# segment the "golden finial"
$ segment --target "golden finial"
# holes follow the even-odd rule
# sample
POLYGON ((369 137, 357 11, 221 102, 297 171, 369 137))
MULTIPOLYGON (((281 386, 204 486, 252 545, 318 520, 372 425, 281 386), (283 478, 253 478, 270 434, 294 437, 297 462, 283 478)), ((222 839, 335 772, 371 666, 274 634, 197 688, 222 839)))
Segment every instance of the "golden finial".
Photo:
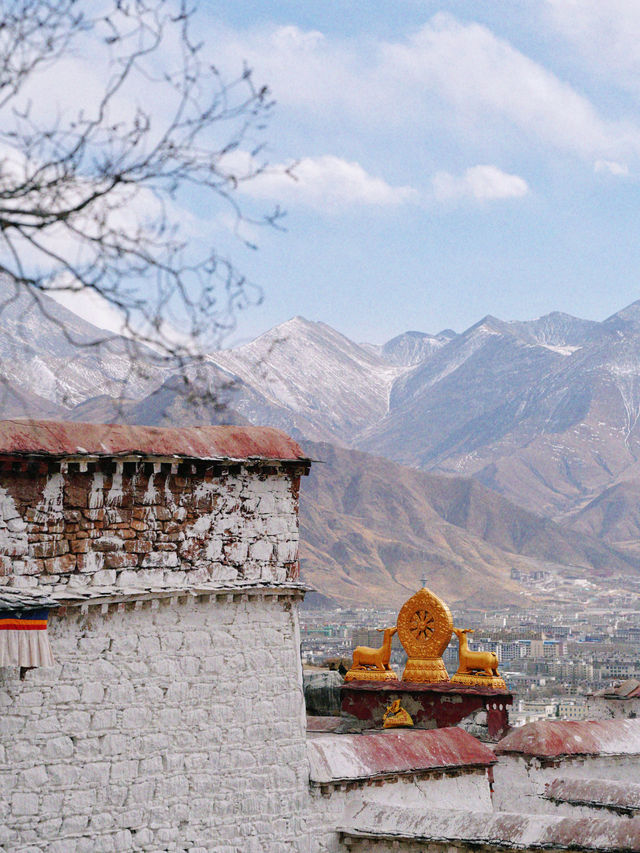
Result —
POLYGON ((450 641, 453 628, 452 616, 447 605, 426 587, 426 576, 423 580, 423 587, 406 602, 401 609, 397 621, 398 635, 408 657, 403 676, 403 681, 427 683, 448 681, 449 677, 441 657, 450 641))

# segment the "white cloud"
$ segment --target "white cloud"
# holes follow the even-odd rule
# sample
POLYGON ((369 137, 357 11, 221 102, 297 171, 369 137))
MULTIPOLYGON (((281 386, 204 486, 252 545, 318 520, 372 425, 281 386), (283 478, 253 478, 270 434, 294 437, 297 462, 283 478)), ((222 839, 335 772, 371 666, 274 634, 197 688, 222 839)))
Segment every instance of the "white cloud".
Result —
MULTIPOLYGON (((322 211, 335 213, 357 205, 380 207, 396 206, 418 201, 418 193, 414 188, 407 186, 392 186, 380 177, 370 175, 359 163, 342 159, 332 155, 325 155, 317 157, 306 157, 297 162, 275 164, 245 183, 240 182, 240 190, 251 197, 273 200, 287 205, 300 204, 322 211)), ((249 175, 255 167, 255 161, 245 152, 236 152, 225 159, 225 168, 236 170, 242 175, 249 175)))
POLYGON ((409 38, 396 41, 336 41, 316 32, 306 32, 291 26, 240 34, 226 34, 220 39, 228 61, 244 55, 260 79, 268 81, 279 103, 317 115, 383 127, 414 126, 428 127, 446 122, 457 129, 468 127, 470 133, 502 133, 510 126, 549 145, 588 158, 618 159, 631 151, 640 152, 640 127, 633 123, 613 122, 601 117, 590 101, 561 79, 480 24, 462 24, 449 14, 439 13, 409 38))
POLYGON ((615 161, 599 159, 594 164, 594 172, 601 173, 605 172, 618 177, 625 177, 629 175, 629 169, 626 164, 615 161))
MULTIPOLYGON (((479 24, 462 25, 449 15, 440 14, 405 44, 388 45, 385 49, 386 58, 409 87, 427 87, 435 91, 459 112, 481 123, 492 117, 500 118, 556 147, 571 150, 581 155, 620 149, 625 143, 626 129, 601 119, 589 101, 546 69, 479 24)), ((640 142, 640 133, 636 133, 636 142, 640 142)))
POLYGON ((528 183, 518 175, 505 173, 495 166, 491 165, 478 165, 469 168, 460 176, 456 176, 444 171, 437 172, 433 179, 433 189, 435 198, 440 201, 453 201, 463 199, 472 199, 476 201, 488 201, 524 197, 529 191, 528 183))
POLYGON ((589 68, 597 71, 605 77, 614 78, 617 82, 634 90, 640 88, 640 4, 635 0, 552 0, 546 0, 546 7, 553 25, 569 42, 576 46, 589 61, 589 68))

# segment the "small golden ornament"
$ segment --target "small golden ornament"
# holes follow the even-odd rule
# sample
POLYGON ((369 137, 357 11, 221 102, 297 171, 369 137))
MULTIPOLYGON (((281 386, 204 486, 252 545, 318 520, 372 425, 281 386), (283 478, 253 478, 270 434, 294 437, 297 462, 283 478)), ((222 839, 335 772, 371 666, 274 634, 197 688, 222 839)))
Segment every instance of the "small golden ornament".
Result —
POLYGON ((354 649, 352 666, 345 675, 345 681, 359 680, 372 681, 382 681, 397 680, 397 676, 394 670, 390 668, 391 642, 393 636, 397 630, 396 626, 385 629, 376 629, 384 634, 382 646, 378 648, 372 648, 364 646, 359 646, 354 649))
POLYGON ((397 699, 390 703, 383 715, 383 728, 410 727, 414 725, 412 718, 406 710, 401 707, 401 700, 397 699))
POLYGON ((451 679, 452 683, 475 687, 480 686, 506 690, 506 684, 498 671, 498 659, 496 653, 490 652, 470 651, 468 647, 466 634, 473 633, 473 629, 457 629, 453 629, 459 641, 459 664, 457 672, 451 679))
POLYGON ((453 621, 448 606, 427 588, 423 587, 404 604, 398 616, 397 625, 399 638, 409 657, 403 675, 403 681, 425 683, 448 681, 449 677, 441 656, 451 640, 453 628, 453 621))

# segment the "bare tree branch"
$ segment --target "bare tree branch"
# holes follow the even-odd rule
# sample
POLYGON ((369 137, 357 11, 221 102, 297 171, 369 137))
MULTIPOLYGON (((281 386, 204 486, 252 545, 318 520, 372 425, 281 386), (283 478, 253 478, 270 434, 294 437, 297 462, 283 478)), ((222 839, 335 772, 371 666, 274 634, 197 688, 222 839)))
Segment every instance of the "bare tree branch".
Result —
MULTIPOLYGON (((213 211, 223 204, 237 219, 281 228, 282 212, 277 208, 256 219, 245 216, 236 196, 240 187, 264 171, 261 136, 273 105, 268 88, 255 84, 250 69, 243 67, 234 79, 227 79, 209 61, 205 43, 195 38, 200 12, 186 0, 114 0, 101 4, 71 0, 15 0, 0 9, 0 275, 31 293, 45 315, 56 319, 38 293, 82 290, 95 293, 121 314, 132 372, 149 373, 148 358, 181 368, 187 387, 205 359, 196 346, 217 347, 234 326, 237 310, 260 299, 260 292, 246 281, 231 260, 189 233, 183 221, 190 192, 213 211), (94 104, 70 110, 68 106, 43 111, 41 84, 59 63, 93 49, 104 65, 105 83, 94 104), (246 148, 248 168, 233 166, 246 148), (181 327, 179 339, 171 330, 171 318, 181 327)), ((100 342, 82 340, 65 330, 69 342, 81 348, 100 342)), ((101 342, 114 340, 110 332, 101 342)))

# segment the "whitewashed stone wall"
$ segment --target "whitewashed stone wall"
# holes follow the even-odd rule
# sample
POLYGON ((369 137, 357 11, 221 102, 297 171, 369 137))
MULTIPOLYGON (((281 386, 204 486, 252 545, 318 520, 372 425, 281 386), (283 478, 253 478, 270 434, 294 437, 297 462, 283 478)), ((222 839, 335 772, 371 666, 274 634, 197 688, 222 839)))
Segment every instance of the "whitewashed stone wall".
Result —
POLYGON ((494 808, 498 811, 519 811, 527 813, 559 813, 556 805, 543 797, 546 785, 557 778, 566 776, 584 779, 606 779, 614 781, 622 781, 637 782, 640 774, 640 755, 615 755, 567 756, 551 763, 544 763, 536 758, 528 758, 515 754, 499 755, 498 763, 494 767, 494 808))
MULTIPOLYGON (((316 825, 316 831, 321 853, 342 853, 346 848, 335 828, 341 824, 348 808, 360 806, 364 802, 373 802, 392 808, 415 808, 425 811, 432 809, 461 809, 467 811, 484 812, 492 810, 491 799, 487 771, 483 769, 467 769, 453 773, 435 772, 427 775, 412 777, 396 777, 380 782, 349 787, 336 785, 330 791, 322 793, 318 787, 312 789, 312 802, 316 825)), ((404 850, 403 846, 394 848, 404 850)))
POLYGON ((600 696, 588 696, 586 704, 585 714, 587 720, 614 719, 633 719, 640 718, 640 698, 620 699, 610 699, 600 696))
POLYGON ((102 586, 178 586, 210 582, 258 581, 280 583, 298 578, 298 492, 302 465, 221 464, 202 462, 169 463, 140 460, 128 462, 105 458, 90 462, 16 462, 21 470, 14 470, 11 460, 0 463, 0 583, 23 587, 102 586))
POLYGON ((168 598, 108 607, 92 606, 85 612, 74 606, 50 618, 50 636, 57 664, 54 668, 30 670, 22 681, 16 669, 0 669, 0 849, 41 853, 152 851, 206 851, 248 853, 315 850, 317 846, 310 831, 310 803, 296 606, 289 598, 246 595, 168 598))

